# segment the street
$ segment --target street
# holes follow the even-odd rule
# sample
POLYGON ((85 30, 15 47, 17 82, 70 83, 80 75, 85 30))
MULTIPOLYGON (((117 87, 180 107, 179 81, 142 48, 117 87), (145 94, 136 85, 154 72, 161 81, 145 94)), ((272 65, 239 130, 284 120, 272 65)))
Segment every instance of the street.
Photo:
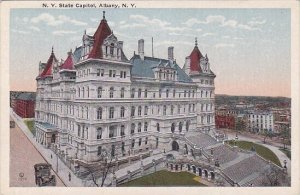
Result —
MULTIPOLYGON (((38 163, 46 163, 45 159, 42 156, 36 149, 20 129, 16 124, 15 128, 10 128, 10 167, 10 187, 36 187, 35 180, 34 169, 34 165, 38 163)), ((52 174, 55 174, 56 180, 56 186, 65 186, 58 176, 52 171, 52 174)))

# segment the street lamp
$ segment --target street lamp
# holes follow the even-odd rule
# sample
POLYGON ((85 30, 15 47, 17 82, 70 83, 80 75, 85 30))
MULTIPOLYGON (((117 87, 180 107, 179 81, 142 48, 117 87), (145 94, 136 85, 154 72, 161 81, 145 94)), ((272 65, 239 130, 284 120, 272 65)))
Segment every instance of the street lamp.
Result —
POLYGON ((284 168, 286 169, 287 168, 286 163, 287 165, 287 160, 282 161, 284 162, 284 168))

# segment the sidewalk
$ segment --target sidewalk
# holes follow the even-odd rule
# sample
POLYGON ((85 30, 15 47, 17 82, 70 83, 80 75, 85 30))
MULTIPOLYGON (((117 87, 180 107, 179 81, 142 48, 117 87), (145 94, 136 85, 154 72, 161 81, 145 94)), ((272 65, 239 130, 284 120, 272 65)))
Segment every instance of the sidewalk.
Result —
POLYGON ((51 164, 54 171, 64 183, 66 186, 71 187, 82 187, 84 186, 81 180, 58 158, 58 160, 56 154, 49 149, 44 148, 44 147, 35 141, 35 138, 25 124, 22 119, 11 110, 10 113, 11 116, 32 144, 41 154, 46 160, 49 164, 51 164), (69 172, 71 175, 71 181, 69 181, 69 172), (58 172, 57 169, 57 163, 58 165, 58 172), (51 157, 51 153, 52 155, 52 160, 51 157))

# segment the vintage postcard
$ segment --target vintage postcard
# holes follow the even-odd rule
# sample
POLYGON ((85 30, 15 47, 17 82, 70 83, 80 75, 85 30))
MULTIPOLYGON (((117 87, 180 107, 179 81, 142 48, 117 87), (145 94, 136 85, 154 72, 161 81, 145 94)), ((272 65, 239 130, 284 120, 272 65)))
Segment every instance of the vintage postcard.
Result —
POLYGON ((250 194, 259 192, 265 194, 276 193, 299 194, 299 1, 256 2, 152 1, 98 1, 56 1, 12 2, 2 1, 1 9, 1 194, 82 193, 180 193, 197 194, 206 193, 215 194, 236 192, 250 194))

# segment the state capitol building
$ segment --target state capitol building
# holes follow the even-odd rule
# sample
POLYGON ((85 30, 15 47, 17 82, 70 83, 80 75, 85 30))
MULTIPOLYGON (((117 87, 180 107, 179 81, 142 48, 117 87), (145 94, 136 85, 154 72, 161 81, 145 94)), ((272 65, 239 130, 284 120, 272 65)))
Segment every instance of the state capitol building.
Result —
POLYGON ((138 51, 128 60, 123 51, 123 41, 118 40, 103 15, 103 18, 93 36, 83 33, 82 44, 73 51, 68 52, 65 61, 57 61, 53 49, 47 63, 39 63, 39 74, 36 79, 37 83, 37 91, 35 115, 36 137, 37 142, 47 147, 58 150, 75 166, 77 171, 84 171, 86 166, 101 159, 103 152, 116 159, 138 154, 148 151, 169 151, 174 150, 184 154, 194 155, 196 147, 190 140, 203 133, 211 140, 214 133, 215 126, 214 107, 214 83, 215 75, 211 69, 208 57, 200 52, 195 39, 195 46, 188 52, 182 69, 177 63, 173 54, 174 47, 168 47, 168 55, 163 59, 147 56, 144 52, 144 39, 139 39, 138 44, 138 51))

